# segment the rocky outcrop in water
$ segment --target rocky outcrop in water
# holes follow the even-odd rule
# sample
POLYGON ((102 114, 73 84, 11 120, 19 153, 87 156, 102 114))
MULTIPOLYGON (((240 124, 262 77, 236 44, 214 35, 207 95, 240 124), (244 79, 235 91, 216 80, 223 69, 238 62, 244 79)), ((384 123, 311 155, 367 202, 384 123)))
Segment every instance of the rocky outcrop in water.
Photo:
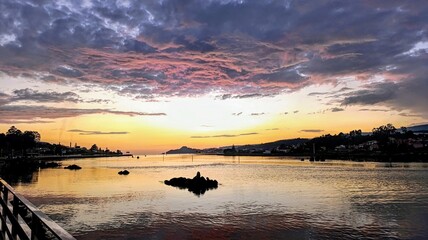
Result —
POLYGON ((165 180, 164 183, 171 186, 177 187, 181 189, 187 189, 197 195, 199 195, 203 194, 208 190, 215 189, 218 187, 218 183, 216 180, 212 180, 207 177, 207 178, 201 176, 200 172, 197 172, 196 176, 193 178, 185 178, 183 177, 173 178, 169 180, 165 180))
POLYGON ((81 167, 75 164, 70 165, 63 168, 65 169, 74 170, 78 170, 83 169, 81 167))
POLYGON ((130 172, 127 170, 122 170, 124 171, 119 171, 118 174, 121 175, 128 175, 130 172))

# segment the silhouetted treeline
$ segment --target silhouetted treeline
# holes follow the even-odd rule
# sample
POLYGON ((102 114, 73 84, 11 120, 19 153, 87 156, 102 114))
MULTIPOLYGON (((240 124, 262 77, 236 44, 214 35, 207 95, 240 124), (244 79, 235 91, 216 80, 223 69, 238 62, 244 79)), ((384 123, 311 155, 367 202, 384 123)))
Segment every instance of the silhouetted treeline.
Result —
POLYGON ((23 132, 14 126, 13 126, 5 133, 0 133, 0 157, 5 156, 11 156, 15 155, 26 156, 29 149, 34 148, 41 138, 40 134, 36 131, 25 131, 23 132))
POLYGON ((341 133, 334 135, 327 134, 317 137, 298 147, 291 152, 298 154, 309 155, 313 155, 314 149, 316 155, 327 158, 354 159, 356 160, 364 158, 372 158, 380 160, 401 160, 405 161, 416 160, 426 160, 428 151, 427 144, 427 134, 416 134, 404 127, 398 129, 391 124, 387 124, 374 128, 371 133, 364 133, 360 130, 353 130, 348 133, 341 133))
POLYGON ((89 149, 75 145, 73 148, 70 142, 70 147, 59 144, 53 144, 40 141, 41 135, 36 131, 22 131, 13 126, 5 133, 0 133, 0 158, 24 158, 54 156, 68 156, 73 155, 77 156, 84 155, 107 155, 111 156, 122 155, 121 150, 111 151, 108 148, 102 149, 95 144, 89 149))
POLYGON ((424 135, 416 136, 412 131, 408 131, 407 128, 402 127, 400 130, 396 129, 392 124, 387 124, 373 129, 371 134, 365 134, 360 130, 353 130, 346 134, 342 132, 336 135, 331 135, 329 134, 314 138, 306 144, 309 145, 316 144, 319 148, 323 147, 327 150, 333 150, 339 146, 343 146, 348 147, 360 145, 372 141, 376 141, 371 143, 377 145, 375 148, 376 150, 383 151, 407 150, 412 148, 411 144, 409 144, 409 140, 415 138, 424 137, 424 135))
POLYGON ((428 161, 428 133, 424 132, 419 132, 415 133, 404 127, 398 129, 391 124, 387 124, 372 129, 372 132, 366 133, 359 129, 353 130, 348 133, 341 133, 333 135, 329 134, 324 135, 310 139, 305 139, 283 140, 266 144, 252 145, 247 145, 229 148, 223 150, 223 155, 229 155, 284 156, 309 156, 313 159, 345 159, 358 160, 395 161, 428 161))

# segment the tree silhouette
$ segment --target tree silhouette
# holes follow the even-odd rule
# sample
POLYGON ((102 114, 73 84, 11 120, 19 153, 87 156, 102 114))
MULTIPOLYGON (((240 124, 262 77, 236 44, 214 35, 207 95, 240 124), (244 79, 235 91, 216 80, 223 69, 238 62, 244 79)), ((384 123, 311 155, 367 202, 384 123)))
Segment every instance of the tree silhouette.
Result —
POLYGON ((4 133, 0 133, 0 157, 3 157, 4 151, 5 153, 6 145, 6 135, 4 133))
POLYGON ((349 131, 351 132, 349 134, 351 138, 356 137, 360 137, 362 134, 362 130, 360 129, 356 130, 349 131))
POLYGON ((22 131, 15 127, 16 126, 11 126, 9 130, 7 131, 6 135, 14 135, 18 136, 22 134, 22 131))
POLYGON ((390 138, 395 134, 397 129, 391 124, 389 122, 389 124, 381 126, 372 130, 374 138, 378 141, 380 149, 389 154, 397 150, 397 144, 393 142, 392 142, 390 138))
POLYGON ((24 150, 35 147, 36 145, 36 143, 40 142, 40 139, 41 137, 39 133, 35 131, 25 131, 21 136, 21 138, 22 146, 24 150))
POLYGON ((14 126, 12 126, 6 133, 6 134, 1 137, 3 140, 0 139, 0 146, 2 149, 6 149, 7 152, 13 151, 18 153, 19 151, 22 155, 26 155, 27 150, 36 146, 37 143, 40 142, 41 137, 39 133, 35 131, 25 131, 24 133, 20 130, 14 126))
POLYGON ((396 132, 397 129, 391 124, 390 123, 386 125, 383 125, 377 128, 373 128, 372 132, 374 136, 386 136, 388 137, 392 135, 396 132))
POLYGON ((22 148, 22 144, 21 140, 22 136, 22 131, 18 129, 14 126, 12 126, 6 133, 6 140, 8 143, 11 150, 21 150, 22 148))
POLYGON ((93 144, 90 149, 90 151, 95 152, 97 152, 99 148, 98 147, 96 144, 93 144))

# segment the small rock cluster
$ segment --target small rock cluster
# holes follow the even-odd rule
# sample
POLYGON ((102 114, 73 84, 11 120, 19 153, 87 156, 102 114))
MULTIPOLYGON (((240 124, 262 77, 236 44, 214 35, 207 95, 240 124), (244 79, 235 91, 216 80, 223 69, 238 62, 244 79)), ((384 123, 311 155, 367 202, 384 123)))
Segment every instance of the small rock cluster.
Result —
POLYGON ((121 175, 128 175, 130 172, 127 170, 122 170, 124 171, 119 171, 118 174, 121 175))
POLYGON ((75 164, 70 165, 63 168, 65 169, 74 170, 78 170, 83 169, 81 167, 75 164))
POLYGON ((215 189, 218 187, 218 183, 216 180, 212 180, 207 177, 207 178, 201 176, 200 172, 197 172, 196 176, 193 178, 185 178, 183 177, 173 178, 169 180, 165 180, 164 183, 171 186, 177 187, 181 189, 187 189, 197 195, 199 195, 203 194, 208 190, 215 189))

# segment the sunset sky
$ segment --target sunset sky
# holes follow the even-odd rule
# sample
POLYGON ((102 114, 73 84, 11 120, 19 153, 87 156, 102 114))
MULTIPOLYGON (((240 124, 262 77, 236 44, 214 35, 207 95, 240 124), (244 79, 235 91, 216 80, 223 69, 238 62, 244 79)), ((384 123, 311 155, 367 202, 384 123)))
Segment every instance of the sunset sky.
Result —
POLYGON ((316 1, 302 0, 263 1, 207 0, 107 1, 101 0, 45 1, 1 0, 0 5, 0 132, 5 132, 12 124, 22 130, 34 130, 41 133, 42 141, 67 145, 71 143, 89 147, 95 143, 102 148, 119 149, 136 153, 159 153, 185 145, 194 148, 216 147, 234 144, 259 143, 295 137, 311 137, 360 129, 367 131, 384 124, 391 123, 398 127, 428 122, 428 2, 424 0, 401 1, 389 0, 316 1))

